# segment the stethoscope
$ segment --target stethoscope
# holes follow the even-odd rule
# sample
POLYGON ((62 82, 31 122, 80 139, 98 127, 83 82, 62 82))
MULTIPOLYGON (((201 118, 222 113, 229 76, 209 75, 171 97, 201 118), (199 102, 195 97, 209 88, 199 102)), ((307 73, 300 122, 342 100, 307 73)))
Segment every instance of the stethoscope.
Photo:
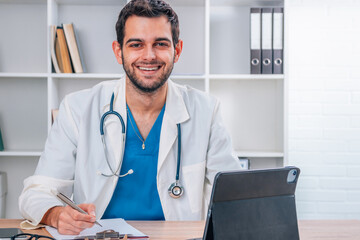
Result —
MULTIPOLYGON (((112 174, 106 174, 99 172, 97 173, 106 177, 110 177, 114 176, 119 177, 124 177, 133 173, 133 169, 130 169, 126 174, 120 175, 120 169, 122 165, 125 145, 125 124, 121 115, 117 112, 113 110, 114 96, 114 92, 111 97, 110 105, 110 109, 102 115, 100 122, 100 130, 101 138, 104 150, 106 162, 112 174), (109 162, 107 153, 106 149, 107 149, 104 136, 104 124, 105 120, 109 115, 113 115, 117 116, 121 123, 122 127, 122 139, 123 137, 122 145, 122 149, 121 158, 115 172, 109 162)), ((177 124, 178 134, 178 147, 177 166, 175 182, 170 185, 168 189, 169 195, 174 198, 179 198, 184 193, 184 189, 179 183, 180 162, 181 160, 181 129, 180 124, 177 124)))

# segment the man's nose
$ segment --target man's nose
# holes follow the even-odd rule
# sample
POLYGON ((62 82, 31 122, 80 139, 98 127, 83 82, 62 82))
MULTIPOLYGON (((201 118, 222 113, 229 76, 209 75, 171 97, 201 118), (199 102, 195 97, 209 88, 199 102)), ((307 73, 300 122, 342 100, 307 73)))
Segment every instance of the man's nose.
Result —
POLYGON ((143 55, 143 59, 146 60, 151 60, 155 59, 156 55, 155 50, 152 46, 147 46, 144 50, 143 55))

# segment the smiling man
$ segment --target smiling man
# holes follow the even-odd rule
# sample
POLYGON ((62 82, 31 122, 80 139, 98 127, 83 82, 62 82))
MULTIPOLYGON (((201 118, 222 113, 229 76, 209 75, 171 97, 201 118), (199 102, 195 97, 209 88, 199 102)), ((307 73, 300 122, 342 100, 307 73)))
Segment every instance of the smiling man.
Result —
POLYGON ((122 9, 116 24, 117 40, 113 42, 112 47, 118 63, 123 65, 125 76, 118 80, 103 82, 90 89, 70 94, 61 103, 58 116, 52 128, 37 167, 35 174, 24 181, 24 189, 19 199, 20 211, 29 224, 36 226, 41 223, 56 227, 61 234, 77 234, 84 229, 92 226, 97 218, 123 218, 127 220, 200 220, 205 218, 215 175, 218 171, 240 169, 239 161, 232 155, 231 141, 222 123, 218 100, 190 87, 177 85, 169 79, 174 65, 180 57, 184 44, 179 38, 179 24, 177 15, 168 4, 160 0, 132 0, 122 9), (54 195, 58 191, 70 197, 84 210, 89 214, 79 213, 68 206, 64 207, 54 195))
POLYGON ((136 89, 143 92, 154 92, 160 89, 166 89, 166 87, 162 87, 166 82, 170 75, 174 65, 178 60, 182 50, 182 41, 177 39, 177 42, 174 44, 171 33, 171 25, 166 16, 162 16, 154 18, 140 17, 132 14, 127 20, 125 24, 126 34, 123 40, 118 42, 117 41, 113 42, 113 49, 119 64, 123 64, 127 77, 135 88, 136 89))

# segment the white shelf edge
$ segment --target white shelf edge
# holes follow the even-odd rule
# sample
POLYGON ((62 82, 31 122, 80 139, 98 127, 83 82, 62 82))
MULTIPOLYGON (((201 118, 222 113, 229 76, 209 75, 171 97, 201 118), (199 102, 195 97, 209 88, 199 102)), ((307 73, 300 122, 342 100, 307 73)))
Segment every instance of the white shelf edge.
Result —
MULTIPOLYGON (((118 0, 56 0, 57 3, 63 5, 115 5, 124 4, 129 1, 124 0, 120 1, 118 0)), ((172 6, 190 6, 188 7, 195 6, 203 6, 203 1, 201 0, 195 0, 197 1, 191 0, 180 0, 182 1, 174 0, 168 0, 167 2, 172 6)))
MULTIPOLYGON (((86 73, 76 74, 72 73, 64 74, 51 73, 49 77, 57 78, 76 79, 80 79, 78 78, 85 79, 91 79, 89 78, 98 79, 116 79, 120 78, 124 75, 123 73, 119 74, 115 74, 111 73, 107 74, 99 73, 86 73)), ((170 76, 171 79, 205 79, 205 75, 189 74, 175 74, 170 76)))
POLYGON ((170 78, 176 80, 187 80, 185 79, 194 80, 203 80, 205 79, 205 75, 199 75, 193 74, 195 75, 189 74, 188 75, 182 74, 173 74, 175 75, 171 75, 170 78))
POLYGON ((210 0, 212 8, 213 7, 221 7, 230 6, 249 7, 257 7, 255 6, 264 7, 268 6, 270 7, 279 6, 283 6, 284 2, 284 0, 210 0))
POLYGON ((271 151, 235 151, 236 155, 240 157, 258 157, 271 158, 280 157, 278 158, 284 157, 284 153, 283 152, 271 151))
POLYGON ((5 4, 43 4, 45 5, 47 3, 46 0, 34 0, 28 1, 30 0, 0 0, 0 3, 5 4))
POLYGON ((46 73, 12 73, 0 72, 0 77, 4 78, 7 77, 13 77, 30 78, 44 78, 48 77, 48 74, 46 73))
MULTIPOLYGON (((125 74, 121 73, 119 74, 113 73, 80 73, 82 74, 70 73, 67 74, 63 73, 59 74, 55 73, 12 73, 0 72, 0 78, 16 77, 27 78, 45 78, 50 77, 54 78, 73 79, 116 79, 120 78, 125 74)), ((171 79, 205 79, 205 75, 203 74, 175 74, 170 76, 171 79)))
POLYGON ((115 79, 120 78, 123 74, 104 73, 82 73, 78 74, 74 73, 63 73, 59 74, 55 73, 52 73, 48 75, 54 78, 73 79, 80 79, 78 78, 85 79, 90 79, 88 78, 97 79, 115 79))
POLYGON ((42 151, 29 151, 11 150, 7 150, 5 151, 0 151, 0 157, 13 156, 18 156, 33 157, 37 157, 41 156, 42 151))
POLYGON ((209 76, 210 80, 282 80, 284 79, 284 75, 282 74, 210 74, 209 76))

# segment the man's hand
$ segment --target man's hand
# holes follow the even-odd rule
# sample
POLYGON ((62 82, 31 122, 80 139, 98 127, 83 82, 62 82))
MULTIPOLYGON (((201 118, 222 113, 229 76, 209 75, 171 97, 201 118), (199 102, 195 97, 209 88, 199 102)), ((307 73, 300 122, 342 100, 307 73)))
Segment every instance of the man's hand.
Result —
POLYGON ((88 213, 90 214, 88 215, 79 212, 75 210, 69 206, 63 207, 57 206, 50 209, 46 212, 41 222, 42 223, 57 228, 60 234, 69 235, 78 235, 83 229, 89 228, 93 226, 96 220, 95 213, 95 204, 79 204, 78 206, 88 213))

